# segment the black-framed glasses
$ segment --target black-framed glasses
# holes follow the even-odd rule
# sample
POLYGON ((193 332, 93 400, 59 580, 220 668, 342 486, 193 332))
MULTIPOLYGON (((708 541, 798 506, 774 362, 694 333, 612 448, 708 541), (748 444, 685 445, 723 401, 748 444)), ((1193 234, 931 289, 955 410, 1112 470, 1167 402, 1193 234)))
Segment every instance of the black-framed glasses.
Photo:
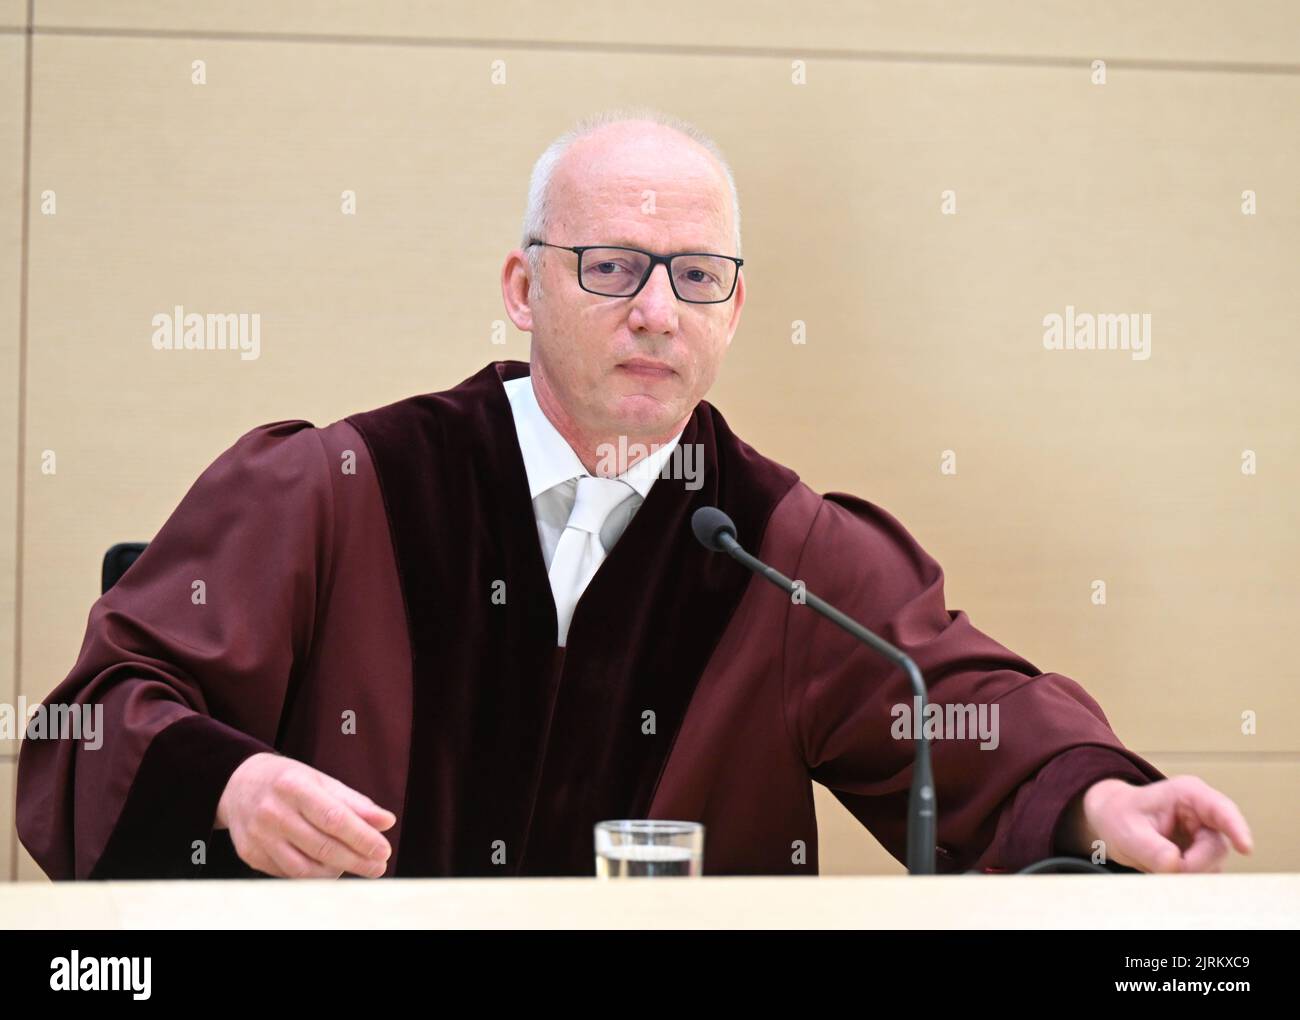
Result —
POLYGON ((684 302, 708 304, 725 302, 732 297, 744 259, 705 252, 689 252, 661 255, 635 248, 603 245, 561 246, 533 239, 526 247, 540 245, 575 252, 578 256, 578 278, 581 289, 601 296, 630 297, 640 292, 657 265, 665 265, 674 294, 684 302))

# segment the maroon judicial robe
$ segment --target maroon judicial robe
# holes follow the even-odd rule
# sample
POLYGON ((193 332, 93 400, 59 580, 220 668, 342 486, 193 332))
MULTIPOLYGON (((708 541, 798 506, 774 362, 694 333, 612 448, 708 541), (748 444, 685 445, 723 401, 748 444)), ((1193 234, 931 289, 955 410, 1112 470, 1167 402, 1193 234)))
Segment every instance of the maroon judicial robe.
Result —
POLYGON ((252 875, 213 816, 230 773, 253 752, 277 752, 312 765, 395 812, 388 876, 593 875, 593 824, 604 819, 644 817, 703 821, 706 874, 817 874, 817 833, 811 780, 824 784, 896 857, 903 858, 914 741, 892 738, 893 706, 912 702, 901 672, 724 555, 707 553, 691 535, 691 512, 711 503, 730 514, 746 547, 910 653, 925 674, 934 704, 998 702, 1000 746, 981 751, 978 739, 934 741, 940 871, 1013 870, 1056 852, 1055 831, 1069 801, 1106 776, 1142 783, 1164 777, 1118 741, 1098 706, 1072 679, 1039 670, 945 608, 941 568, 885 510, 849 494, 820 495, 733 435, 716 409, 701 401, 680 440, 703 450, 702 487, 661 476, 579 600, 565 649, 556 647, 556 614, 503 380, 528 373, 525 363, 498 362, 448 391, 417 396, 319 428, 299 419, 264 425, 244 435, 203 473, 138 561, 92 608, 78 662, 45 703, 102 703, 104 745, 95 751, 67 739, 24 739, 19 757, 17 823, 20 840, 52 879, 252 875), (201 579, 206 601, 191 598, 201 579))

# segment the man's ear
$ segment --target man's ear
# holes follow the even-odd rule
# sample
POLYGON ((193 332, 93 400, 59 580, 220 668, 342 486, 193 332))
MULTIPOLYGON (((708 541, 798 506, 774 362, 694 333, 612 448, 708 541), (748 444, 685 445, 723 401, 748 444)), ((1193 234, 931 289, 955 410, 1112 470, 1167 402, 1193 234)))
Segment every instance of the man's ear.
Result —
POLYGON ((529 299, 529 265, 526 257, 521 249, 513 249, 507 256, 502 270, 501 283, 503 299, 507 314, 513 323, 520 331, 531 332, 533 328, 533 311, 529 299))

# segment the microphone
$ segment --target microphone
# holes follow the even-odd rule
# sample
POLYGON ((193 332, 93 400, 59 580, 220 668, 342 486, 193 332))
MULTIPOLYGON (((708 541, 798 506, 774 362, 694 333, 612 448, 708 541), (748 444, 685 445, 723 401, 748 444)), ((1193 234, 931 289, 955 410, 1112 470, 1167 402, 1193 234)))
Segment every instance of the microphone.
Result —
MULTIPOLYGON (((909 797, 906 860, 909 875, 935 875, 936 811, 929 742, 922 726, 915 744, 914 776, 909 797)), ((743 549, 737 540, 735 524, 727 514, 712 505, 696 509, 691 520, 692 529, 699 542, 710 551, 723 552, 789 594, 795 591, 794 582, 743 549)), ((803 593, 807 605, 891 662, 905 671, 924 718, 928 701, 926 687, 920 670, 908 655, 805 589, 803 593)))

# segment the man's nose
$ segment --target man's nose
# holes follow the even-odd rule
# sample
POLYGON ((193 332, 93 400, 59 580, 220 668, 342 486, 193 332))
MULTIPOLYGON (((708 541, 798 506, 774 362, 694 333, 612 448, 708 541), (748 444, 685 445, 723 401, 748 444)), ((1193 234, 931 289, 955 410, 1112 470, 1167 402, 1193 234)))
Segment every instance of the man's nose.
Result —
POLYGON ((655 266, 642 289, 635 295, 630 313, 630 326, 634 329, 657 333, 673 333, 677 331, 678 300, 672 288, 667 266, 661 264, 655 266))

